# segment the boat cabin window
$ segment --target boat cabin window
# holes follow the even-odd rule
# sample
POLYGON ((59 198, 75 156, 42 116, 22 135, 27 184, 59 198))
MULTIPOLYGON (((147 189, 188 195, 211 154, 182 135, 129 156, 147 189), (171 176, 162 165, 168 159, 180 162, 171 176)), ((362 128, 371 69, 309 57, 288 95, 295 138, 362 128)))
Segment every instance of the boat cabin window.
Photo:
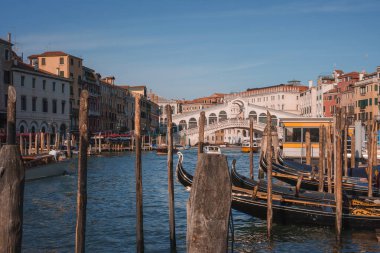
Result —
MULTIPOLYGON (((285 130, 285 142, 305 142, 306 128, 298 128, 286 127, 285 130)), ((319 128, 307 128, 310 129, 310 136, 311 142, 319 142, 319 128)))
POLYGON ((301 142, 301 133, 302 129, 300 128, 292 128, 288 127, 286 128, 285 129, 285 141, 288 142, 301 142))

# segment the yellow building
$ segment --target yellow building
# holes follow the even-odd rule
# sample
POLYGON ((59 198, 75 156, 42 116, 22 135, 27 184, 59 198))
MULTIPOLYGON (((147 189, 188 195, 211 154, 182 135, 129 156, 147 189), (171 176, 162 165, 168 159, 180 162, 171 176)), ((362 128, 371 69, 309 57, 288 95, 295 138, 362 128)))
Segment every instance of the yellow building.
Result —
POLYGON ((355 120, 365 121, 372 118, 377 115, 379 115, 379 105, 378 100, 380 89, 379 90, 380 71, 380 67, 377 67, 377 71, 372 73, 362 75, 359 81, 355 83, 355 92, 354 96, 355 102, 355 120))
POLYGON ((71 55, 61 51, 49 51, 41 54, 33 55, 28 57, 30 64, 37 68, 51 73, 62 77, 69 78, 72 82, 70 89, 70 118, 71 124, 70 129, 73 133, 78 131, 79 115, 79 101, 80 96, 82 80, 82 59, 78 57, 71 55))

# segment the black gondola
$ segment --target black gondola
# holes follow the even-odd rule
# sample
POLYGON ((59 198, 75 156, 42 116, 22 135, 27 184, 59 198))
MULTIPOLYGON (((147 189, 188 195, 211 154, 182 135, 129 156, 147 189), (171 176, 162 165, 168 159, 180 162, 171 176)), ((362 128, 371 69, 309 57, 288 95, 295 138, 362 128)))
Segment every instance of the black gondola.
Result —
MULTIPOLYGON (((335 226, 335 203, 329 199, 316 201, 303 199, 293 199, 285 197, 280 194, 273 194, 273 220, 278 223, 293 224, 302 224, 322 226, 335 226)), ((260 189, 256 191, 233 186, 232 193, 232 208, 237 210, 262 219, 266 219, 267 204, 266 193, 260 189)), ((345 207, 343 215, 343 228, 356 228, 369 229, 380 228, 380 211, 374 207, 346 208, 345 207)), ((183 159, 180 154, 176 170, 178 181, 188 189, 191 188, 193 176, 186 171, 182 165, 183 159)))
MULTIPOLYGON (((295 168, 275 163, 272 163, 272 175, 277 179, 292 185, 296 185, 297 181, 299 177, 303 176, 301 188, 314 191, 318 191, 319 184, 318 173, 312 171, 310 172, 302 170, 299 167, 295 168)), ((368 185, 365 181, 364 183, 361 178, 349 177, 343 177, 343 182, 342 184, 343 190, 346 194, 354 196, 368 196, 368 185)), ((265 157, 260 158, 260 167, 266 174, 267 170, 267 165, 265 157)), ((373 197, 380 197, 380 193, 379 188, 373 186, 373 197)), ((324 187, 326 191, 328 187, 327 182, 327 178, 325 178, 324 183, 324 187)), ((332 181, 332 186, 334 189, 334 184, 332 181)))

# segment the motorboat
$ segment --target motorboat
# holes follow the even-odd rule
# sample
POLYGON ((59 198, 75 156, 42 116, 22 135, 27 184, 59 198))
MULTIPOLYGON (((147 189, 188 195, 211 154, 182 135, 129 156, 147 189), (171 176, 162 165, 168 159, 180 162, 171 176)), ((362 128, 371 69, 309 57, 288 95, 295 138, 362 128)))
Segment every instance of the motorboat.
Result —
POLYGON ((204 153, 209 154, 221 154, 221 149, 217 146, 205 146, 203 149, 204 153))

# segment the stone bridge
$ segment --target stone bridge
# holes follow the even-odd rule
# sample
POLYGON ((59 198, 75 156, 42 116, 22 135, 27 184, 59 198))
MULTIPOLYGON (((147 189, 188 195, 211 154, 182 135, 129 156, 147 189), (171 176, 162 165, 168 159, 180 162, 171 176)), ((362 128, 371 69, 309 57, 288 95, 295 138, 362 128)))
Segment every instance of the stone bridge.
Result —
MULTIPOLYGON (((173 115, 173 126, 175 126, 177 130, 177 138, 186 139, 186 144, 190 142, 192 145, 198 141, 198 124, 201 111, 205 112, 206 119, 205 132, 206 141, 214 143, 207 138, 207 135, 213 134, 217 131, 227 129, 242 129, 241 134, 242 135, 240 139, 243 138, 243 131, 249 128, 249 118, 253 117, 254 123, 254 127, 256 135, 259 136, 264 129, 267 120, 266 115, 268 110, 272 116, 272 124, 278 127, 280 117, 281 118, 289 118, 300 117, 299 115, 256 105, 248 102, 248 100, 244 98, 238 98, 231 101, 204 109, 180 114, 173 115)), ((278 128, 280 137, 282 137, 282 129, 278 128)))

